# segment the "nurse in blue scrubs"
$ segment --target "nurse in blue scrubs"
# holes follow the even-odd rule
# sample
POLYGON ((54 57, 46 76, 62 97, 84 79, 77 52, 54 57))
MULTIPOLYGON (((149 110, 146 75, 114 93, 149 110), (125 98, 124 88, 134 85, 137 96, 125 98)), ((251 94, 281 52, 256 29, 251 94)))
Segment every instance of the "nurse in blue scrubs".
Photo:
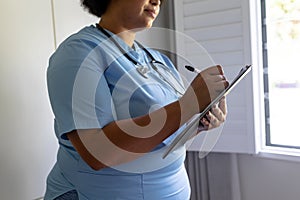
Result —
MULTIPOLYGON (((184 146, 178 148, 163 160, 162 155, 170 143, 194 115, 202 111, 228 84, 219 65, 210 67, 198 74, 189 87, 185 88, 180 76, 172 63, 166 56, 135 41, 136 32, 151 27, 153 22, 159 13, 162 0, 83 0, 82 5, 92 14, 102 18, 99 23, 85 27, 65 40, 58 48, 50 58, 47 73, 47 80, 49 96, 54 116, 54 126, 59 145, 56 162, 48 176, 47 181, 46 200, 78 199, 83 200, 188 200, 190 196, 190 187, 188 177, 184 166, 185 150, 184 146)), ((216 108, 211 110, 207 116, 200 121, 200 131, 217 127, 224 122, 226 115, 226 100, 222 99, 216 108)))

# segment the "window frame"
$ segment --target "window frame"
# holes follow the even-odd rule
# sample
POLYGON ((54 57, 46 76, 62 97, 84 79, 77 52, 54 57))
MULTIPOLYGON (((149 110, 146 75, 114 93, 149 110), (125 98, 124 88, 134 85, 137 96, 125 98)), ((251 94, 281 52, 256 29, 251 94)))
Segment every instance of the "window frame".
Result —
MULTIPOLYGON (((266 141, 266 146, 276 147, 287 148, 296 149, 300 149, 300 146, 287 145, 279 144, 273 144, 271 141, 270 119, 270 112, 269 105, 270 107, 269 90, 269 78, 268 73, 264 73, 264 78, 263 76, 264 82, 264 91, 265 97, 264 101, 265 105, 265 121, 266 141)), ((269 58, 268 57, 268 50, 267 45, 268 41, 267 34, 267 24, 266 20, 267 16, 266 0, 261 0, 261 5, 262 35, 262 39, 263 47, 262 51, 263 61, 263 66, 264 72, 267 72, 269 67, 268 62, 269 58)))
POLYGON ((255 129, 256 147, 258 154, 255 156, 288 161, 295 161, 300 162, 300 147, 291 146, 287 145, 283 145, 271 144, 270 139, 270 132, 269 119, 270 115, 269 110, 268 88, 269 84, 268 79, 268 62, 267 45, 266 13, 265 0, 255 1, 249 1, 250 14, 251 44, 251 54, 253 65, 257 66, 257 68, 254 68, 253 84, 254 104, 254 108, 253 112, 258 114, 255 124, 256 128, 255 129))

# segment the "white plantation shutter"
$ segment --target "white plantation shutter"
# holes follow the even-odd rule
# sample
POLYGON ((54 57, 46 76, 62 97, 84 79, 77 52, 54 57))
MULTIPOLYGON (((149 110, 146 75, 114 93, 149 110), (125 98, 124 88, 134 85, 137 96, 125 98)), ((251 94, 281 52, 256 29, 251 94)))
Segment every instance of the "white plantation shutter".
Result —
MULTIPOLYGON (((250 39, 249 0, 174 0, 175 13, 175 26, 176 30, 185 34, 193 39, 184 38, 182 35, 178 34, 176 41, 176 52, 185 59, 178 59, 179 70, 184 74, 188 74, 182 68, 188 61, 198 68, 204 68, 215 63, 223 66, 227 78, 230 82, 243 66, 251 63, 250 39), (201 44, 207 52, 209 56, 204 53, 198 45, 201 44), (208 58, 211 57, 212 61, 208 58)), ((216 145, 210 144, 213 151, 220 152, 228 152, 251 153, 255 153, 253 98, 252 72, 227 96, 228 110, 228 115, 227 120, 220 135, 213 136, 210 139, 218 138, 216 145)), ((190 150, 198 151, 207 136, 204 134, 200 134, 190 147, 190 150)))

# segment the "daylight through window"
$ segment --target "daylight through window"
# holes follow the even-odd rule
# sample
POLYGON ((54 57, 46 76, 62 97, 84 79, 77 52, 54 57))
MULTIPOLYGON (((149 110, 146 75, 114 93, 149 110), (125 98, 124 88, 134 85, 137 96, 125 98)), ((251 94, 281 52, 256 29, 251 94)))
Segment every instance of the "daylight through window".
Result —
POLYGON ((266 141, 268 146, 274 146, 300 148, 300 132, 298 126, 300 122, 300 63, 300 0, 262 0, 263 36, 263 49, 264 75, 264 79, 266 126, 266 141))

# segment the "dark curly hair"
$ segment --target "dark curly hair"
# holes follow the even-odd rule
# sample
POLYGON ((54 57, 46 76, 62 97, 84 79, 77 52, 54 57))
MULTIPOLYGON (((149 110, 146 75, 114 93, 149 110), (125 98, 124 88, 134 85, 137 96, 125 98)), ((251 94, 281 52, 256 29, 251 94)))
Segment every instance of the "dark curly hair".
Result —
POLYGON ((84 8, 88 10, 88 12, 98 17, 101 17, 102 15, 106 10, 111 0, 81 0, 81 4, 84 8))
MULTIPOLYGON (((112 0, 81 0, 81 4, 84 8, 88 10, 88 12, 100 18, 102 15, 106 10, 108 6, 111 1, 112 0)), ((161 0, 161 2, 162 4, 164 0, 161 0)))

